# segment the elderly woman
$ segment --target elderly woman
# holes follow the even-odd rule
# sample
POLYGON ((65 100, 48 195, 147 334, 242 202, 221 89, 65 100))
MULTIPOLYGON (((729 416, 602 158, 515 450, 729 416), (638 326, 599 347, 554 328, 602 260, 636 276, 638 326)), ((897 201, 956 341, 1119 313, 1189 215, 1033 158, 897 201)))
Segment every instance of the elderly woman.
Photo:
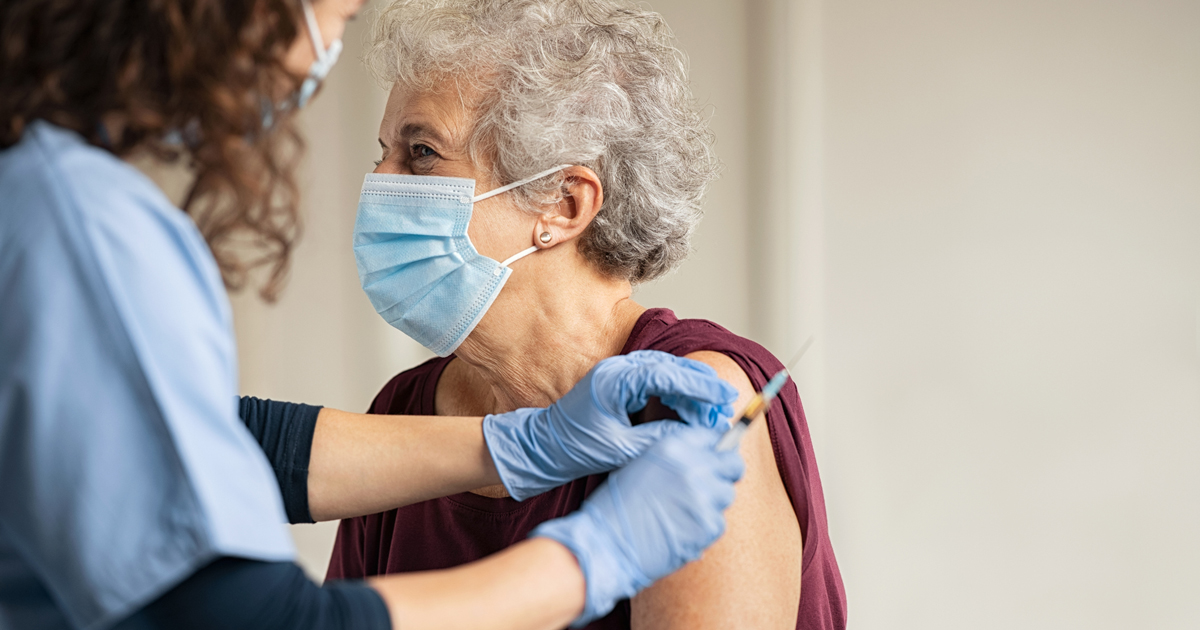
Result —
MULTIPOLYGON (((391 91, 380 131, 383 159, 364 185, 355 242, 364 287, 383 317, 442 356, 397 375, 375 398, 372 413, 458 416, 490 414, 553 403, 603 358, 647 348, 706 362, 738 389, 742 406, 782 365, 763 348, 708 321, 677 319, 668 309, 643 307, 631 300, 632 286, 660 277, 683 263, 704 193, 717 170, 708 130, 690 95, 684 60, 661 16, 620 0, 397 0, 381 10, 367 62, 391 91), (406 245, 404 253, 382 258, 377 245, 389 241, 406 245)), ((755 423, 740 446, 747 465, 722 538, 699 560, 659 582, 587 628, 844 628, 844 592, 828 534, 819 475, 798 393, 790 383, 762 422, 755 423)), ((452 567, 520 542, 540 523, 574 511, 603 478, 589 476, 519 503, 500 485, 341 522, 328 577, 347 578, 452 567)))

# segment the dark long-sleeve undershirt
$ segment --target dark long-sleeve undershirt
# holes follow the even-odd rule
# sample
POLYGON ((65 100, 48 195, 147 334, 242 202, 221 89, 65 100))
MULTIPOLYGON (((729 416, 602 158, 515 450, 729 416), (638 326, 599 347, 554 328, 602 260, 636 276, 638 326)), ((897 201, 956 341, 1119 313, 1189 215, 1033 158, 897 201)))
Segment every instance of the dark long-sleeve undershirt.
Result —
POLYGON ((288 562, 268 562, 229 557, 223 557, 202 568, 174 588, 115 626, 112 630, 391 630, 392 626, 387 607, 379 593, 359 581, 335 581, 319 586, 307 577, 299 566, 288 562))
POLYGON ((275 474, 283 500, 289 523, 314 523, 309 509, 307 479, 312 443, 318 415, 322 407, 303 404, 274 401, 245 396, 239 399, 239 415, 266 455, 275 474))
MULTIPOLYGON (((114 630, 379 630, 391 630, 391 622, 386 605, 377 592, 360 582, 330 582, 321 587, 310 580, 294 562, 268 562, 223 556, 195 572, 187 579, 116 626, 114 630)), ((313 523, 308 503, 307 480, 312 443, 320 407, 246 397, 239 399, 239 415, 264 452, 276 476, 290 523, 313 523)))

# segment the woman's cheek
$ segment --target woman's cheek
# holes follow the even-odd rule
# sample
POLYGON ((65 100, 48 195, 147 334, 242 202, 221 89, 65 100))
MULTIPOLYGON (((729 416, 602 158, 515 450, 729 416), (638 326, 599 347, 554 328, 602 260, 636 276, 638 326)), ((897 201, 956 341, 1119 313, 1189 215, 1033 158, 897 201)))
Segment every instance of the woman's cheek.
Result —
POLYGON ((502 261, 532 244, 528 241, 536 218, 508 204, 501 204, 499 199, 493 198, 475 205, 468 228, 468 236, 479 253, 495 260, 502 261), (523 233, 526 239, 520 238, 523 233))

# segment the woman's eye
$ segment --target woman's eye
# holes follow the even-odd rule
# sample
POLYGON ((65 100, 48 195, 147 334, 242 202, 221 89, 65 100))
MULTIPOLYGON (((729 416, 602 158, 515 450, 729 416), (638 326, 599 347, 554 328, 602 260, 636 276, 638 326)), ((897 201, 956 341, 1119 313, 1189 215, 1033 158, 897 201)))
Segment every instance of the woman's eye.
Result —
POLYGON ((413 159, 419 159, 438 155, 435 151, 426 145, 422 144, 414 144, 411 149, 413 159))
POLYGON ((382 164, 383 160, 381 159, 379 160, 374 160, 373 162, 375 166, 375 167, 379 167, 382 164))

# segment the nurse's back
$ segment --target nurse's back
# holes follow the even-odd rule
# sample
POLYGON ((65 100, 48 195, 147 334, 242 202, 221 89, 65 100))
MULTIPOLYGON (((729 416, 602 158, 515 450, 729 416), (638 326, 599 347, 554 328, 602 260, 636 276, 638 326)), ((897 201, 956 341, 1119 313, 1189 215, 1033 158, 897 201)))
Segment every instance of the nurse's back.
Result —
POLYGON ((0 484, 0 628, 90 627, 125 617, 218 555, 236 555, 283 561, 292 554, 272 473, 236 414, 236 368, 230 312, 217 266, 194 224, 136 169, 71 132, 41 121, 27 125, 20 142, 0 151, 0 484), (200 464, 202 459, 223 461, 221 468, 200 464))

